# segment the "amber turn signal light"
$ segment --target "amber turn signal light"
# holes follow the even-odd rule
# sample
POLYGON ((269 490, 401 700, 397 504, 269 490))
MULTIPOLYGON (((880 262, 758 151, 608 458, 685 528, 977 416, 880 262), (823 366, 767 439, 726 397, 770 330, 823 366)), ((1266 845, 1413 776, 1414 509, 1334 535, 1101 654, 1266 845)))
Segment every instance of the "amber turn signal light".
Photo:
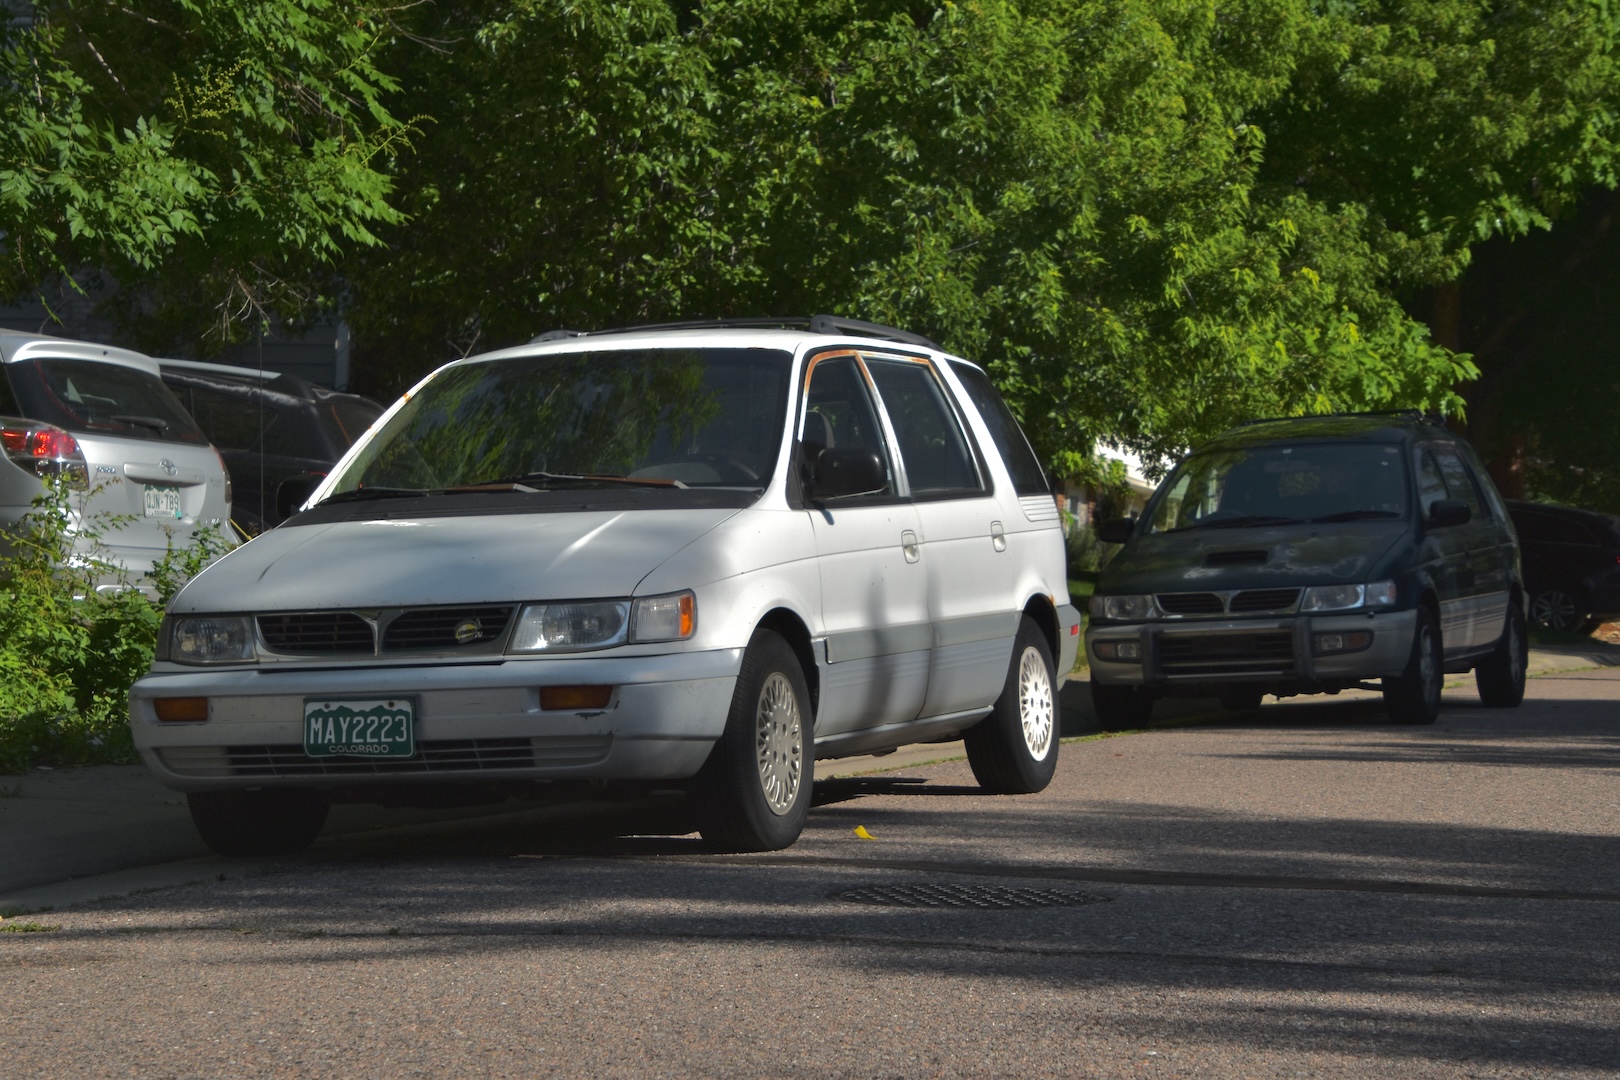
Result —
POLYGON ((185 698, 154 698, 153 704, 158 720, 166 722, 205 722, 208 718, 208 699, 204 697, 187 697, 185 698))
POLYGON ((609 686, 549 686, 540 688, 539 695, 541 708, 545 710, 572 710, 605 708, 610 700, 613 688, 609 686))

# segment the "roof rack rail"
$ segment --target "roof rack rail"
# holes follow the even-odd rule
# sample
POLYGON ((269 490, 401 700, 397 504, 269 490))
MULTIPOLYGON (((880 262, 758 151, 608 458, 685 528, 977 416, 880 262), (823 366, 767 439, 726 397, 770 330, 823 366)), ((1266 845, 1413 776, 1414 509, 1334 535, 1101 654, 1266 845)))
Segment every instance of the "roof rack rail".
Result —
POLYGON ((1277 422, 1348 417, 1381 417, 1417 420, 1443 426, 1446 418, 1438 414, 1430 413, 1426 414, 1417 409, 1394 410, 1350 411, 1276 417, 1251 418, 1240 422, 1239 426, 1246 426, 1277 422))
POLYGON ((804 328, 813 333, 835 335, 859 335, 940 350, 940 346, 924 336, 886 325, 825 314, 812 316, 741 317, 642 324, 591 331, 556 329, 547 331, 530 340, 530 345, 579 337, 668 330, 747 328, 757 329, 778 328, 804 328))

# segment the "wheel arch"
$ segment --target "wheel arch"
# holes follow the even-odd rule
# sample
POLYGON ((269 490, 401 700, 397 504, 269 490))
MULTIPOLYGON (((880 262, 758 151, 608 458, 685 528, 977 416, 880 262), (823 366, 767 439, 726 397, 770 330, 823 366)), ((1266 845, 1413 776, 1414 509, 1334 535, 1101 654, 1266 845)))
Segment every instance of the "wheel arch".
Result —
POLYGON ((819 708, 819 670, 809 628, 797 613, 787 607, 776 607, 765 613, 756 624, 756 630, 768 629, 780 635, 793 651, 801 666, 809 692, 812 717, 818 714, 819 708))
POLYGON ((1060 657, 1061 631, 1056 608, 1051 597, 1044 594, 1035 594, 1027 600, 1022 610, 1022 614, 1031 618, 1040 629, 1047 642, 1054 662, 1060 657))

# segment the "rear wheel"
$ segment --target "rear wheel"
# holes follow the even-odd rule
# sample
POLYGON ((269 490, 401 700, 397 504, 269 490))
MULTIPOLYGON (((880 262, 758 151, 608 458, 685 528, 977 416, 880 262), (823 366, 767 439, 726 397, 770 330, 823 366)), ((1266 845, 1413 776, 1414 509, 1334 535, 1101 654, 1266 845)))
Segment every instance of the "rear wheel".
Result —
POLYGON ((715 850, 734 852, 777 850, 790 846, 802 832, 810 808, 813 773, 813 727, 806 681, 799 661, 787 642, 772 630, 758 630, 745 652, 725 730, 694 782, 692 797, 702 837, 715 850))
POLYGON ((1530 618, 1536 625, 1555 631, 1577 632, 1587 620, 1588 613, 1582 599, 1574 590, 1559 586, 1549 586, 1537 590, 1533 595, 1530 606, 1530 618))
POLYGON ((1443 684, 1443 647, 1436 617, 1429 608, 1419 608, 1414 629, 1412 649, 1406 670, 1397 679, 1385 679, 1383 692, 1386 709, 1395 723, 1415 725, 1432 724, 1438 715, 1443 684))
POLYGON ((1482 703, 1489 707, 1517 707, 1522 701, 1525 689, 1527 658, 1525 639, 1525 622, 1519 602, 1516 597, 1510 605, 1502 634, 1493 653, 1475 668, 1476 684, 1482 703))
POLYGON ((1054 775, 1058 754, 1057 711, 1051 652, 1045 637, 1032 619, 1025 615, 1021 620, 1007 679, 990 715, 965 733, 964 742, 970 767, 984 791, 999 794, 1026 794, 1044 790, 1054 775))
POLYGON ((291 854, 307 849, 325 824, 330 805, 314 792, 294 789, 187 793, 187 801, 194 824, 203 841, 215 852, 228 857, 246 857, 291 854))
POLYGON ((1093 679, 1090 685, 1094 709, 1100 727, 1105 731, 1118 731, 1145 726, 1150 719, 1153 706, 1151 691, 1141 686, 1100 684, 1093 679))

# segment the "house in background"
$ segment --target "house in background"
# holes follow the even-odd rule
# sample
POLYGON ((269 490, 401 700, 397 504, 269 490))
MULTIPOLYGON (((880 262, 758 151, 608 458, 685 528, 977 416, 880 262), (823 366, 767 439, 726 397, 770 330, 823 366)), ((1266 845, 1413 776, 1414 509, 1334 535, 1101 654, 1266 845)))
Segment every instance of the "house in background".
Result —
POLYGON ((1092 524, 1101 517, 1140 515, 1157 484, 1145 476, 1142 462, 1135 454, 1102 444, 1098 449, 1098 455, 1106 460, 1121 462, 1124 466, 1128 493, 1124 505, 1099 506, 1102 493, 1078 481, 1059 479, 1057 486, 1057 499, 1061 510, 1066 511, 1065 527, 1071 522, 1083 526, 1092 524))

